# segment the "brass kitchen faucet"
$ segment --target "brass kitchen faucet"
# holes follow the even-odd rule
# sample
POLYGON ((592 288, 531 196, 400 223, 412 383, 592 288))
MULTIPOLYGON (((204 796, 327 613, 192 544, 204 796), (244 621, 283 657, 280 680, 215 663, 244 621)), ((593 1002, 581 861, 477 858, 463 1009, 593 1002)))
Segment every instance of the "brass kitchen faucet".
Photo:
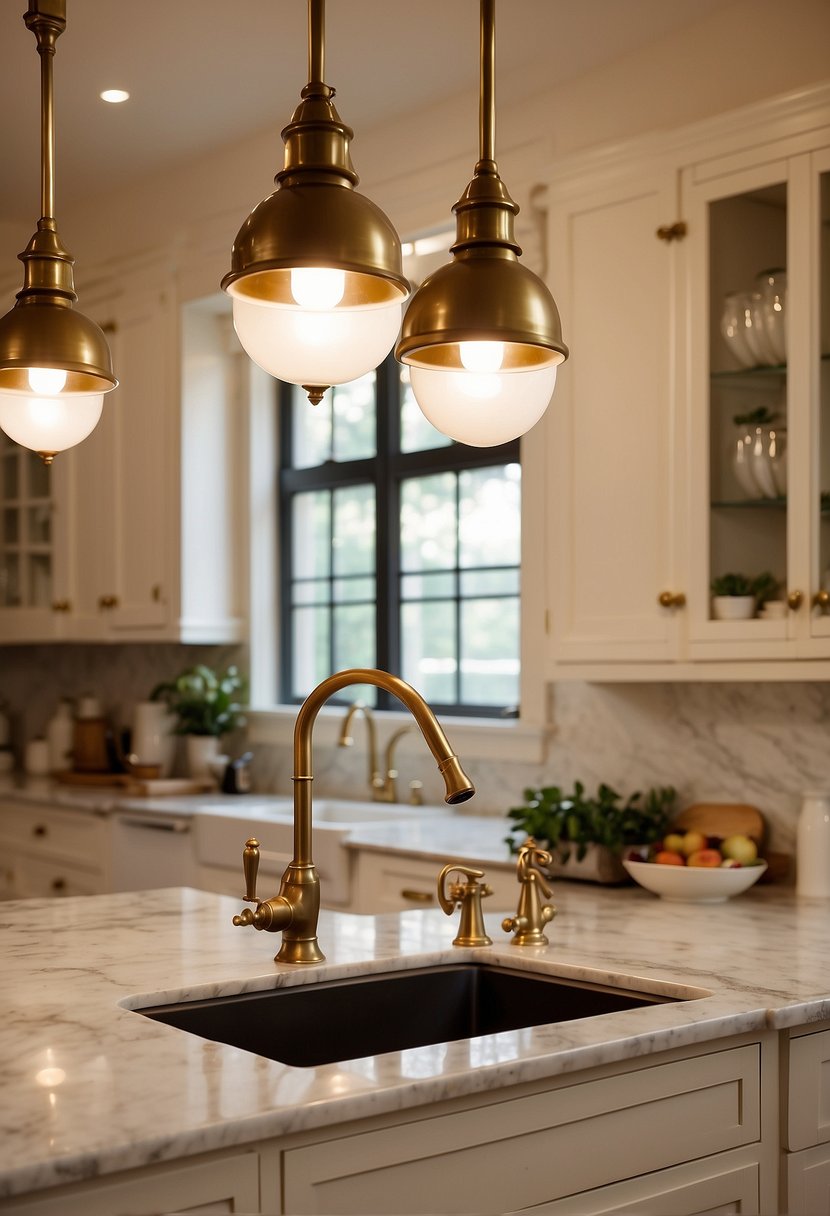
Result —
POLYGON ((283 934, 282 945, 274 960, 283 963, 318 963, 326 958, 318 945, 317 926, 320 903, 320 882, 312 856, 312 732, 318 712, 329 697, 349 685, 373 684, 395 695, 412 714, 437 762, 446 786, 445 802, 452 805, 465 801, 475 794, 475 788, 463 770, 432 710, 418 693, 400 678, 377 669, 349 669, 331 675, 315 688, 300 708, 295 724, 294 739, 294 855, 283 875, 279 892, 269 899, 261 900, 256 896, 256 882, 259 859, 259 842, 253 838, 247 841, 243 855, 243 866, 246 883, 245 901, 256 905, 254 909, 247 908, 232 919, 234 924, 283 934))

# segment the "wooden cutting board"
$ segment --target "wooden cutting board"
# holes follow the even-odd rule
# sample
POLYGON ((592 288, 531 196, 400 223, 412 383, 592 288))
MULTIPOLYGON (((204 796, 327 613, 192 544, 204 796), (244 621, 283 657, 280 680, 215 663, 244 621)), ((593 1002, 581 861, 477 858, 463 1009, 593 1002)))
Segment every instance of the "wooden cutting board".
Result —
POLYGON ((737 834, 749 836, 754 840, 761 850, 766 837, 766 826, 762 813, 757 807, 746 804, 733 804, 708 803, 692 805, 686 808, 676 817, 673 826, 684 831, 696 830, 707 836, 726 837, 737 834))

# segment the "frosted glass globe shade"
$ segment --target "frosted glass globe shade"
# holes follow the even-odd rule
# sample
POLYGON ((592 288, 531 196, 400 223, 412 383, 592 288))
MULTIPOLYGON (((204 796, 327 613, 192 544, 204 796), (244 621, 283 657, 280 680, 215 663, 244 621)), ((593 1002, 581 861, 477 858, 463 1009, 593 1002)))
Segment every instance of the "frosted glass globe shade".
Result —
MULTIPOLYGON (((14 441, 25 447, 38 452, 59 452, 76 445, 88 436, 97 424, 101 416, 104 397, 104 393, 57 393, 52 395, 29 393, 18 391, 0 391, 0 428, 14 441)), ((42 371, 48 369, 30 369, 30 381, 32 371, 42 371)))
POLYGON ((549 403, 556 383, 556 364, 550 364, 538 368, 490 372, 417 366, 413 364, 410 369, 412 391, 421 410, 436 429, 458 442, 477 447, 496 446, 510 441, 527 432, 541 418, 549 403))
POLYGON ((303 385, 336 385, 354 380, 374 369, 385 359, 397 337, 401 321, 402 301, 364 307, 317 310, 256 301, 233 295, 234 328, 244 349, 253 361, 271 375, 285 382, 303 385))

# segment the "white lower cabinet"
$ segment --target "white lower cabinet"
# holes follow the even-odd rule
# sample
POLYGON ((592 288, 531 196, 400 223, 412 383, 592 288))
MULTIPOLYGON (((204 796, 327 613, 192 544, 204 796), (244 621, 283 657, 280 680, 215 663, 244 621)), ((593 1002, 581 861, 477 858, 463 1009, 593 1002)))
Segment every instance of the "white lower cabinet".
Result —
POLYGON ((101 894, 111 889, 110 874, 110 825, 106 818, 92 812, 11 802, 0 805, 0 894, 5 898, 20 898, 101 894))
POLYGON ((830 1216, 830 1026, 826 1022, 813 1027, 799 1029, 789 1033, 783 1065, 787 1098, 785 1124, 783 1128, 782 1195, 788 1212, 802 1216, 830 1216))
POLYGON ((468 1109, 427 1108, 412 1121, 347 1134, 283 1152, 284 1211, 292 1213, 476 1213, 483 1216, 524 1210, 565 1213, 651 1211, 665 1215, 709 1211, 772 1212, 775 1204, 774 1076, 775 1041, 771 1038, 717 1051, 677 1053, 658 1062, 617 1067, 512 1091, 468 1109))

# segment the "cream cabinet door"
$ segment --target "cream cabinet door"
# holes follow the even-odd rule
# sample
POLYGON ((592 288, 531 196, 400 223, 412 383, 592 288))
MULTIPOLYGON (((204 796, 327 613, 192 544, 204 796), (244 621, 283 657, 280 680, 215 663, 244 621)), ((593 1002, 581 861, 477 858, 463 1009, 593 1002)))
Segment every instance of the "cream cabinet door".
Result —
POLYGON ((175 382, 176 315, 174 294, 160 270, 125 282, 124 290, 99 303, 96 316, 108 332, 119 387, 106 397, 101 421, 91 436, 74 450, 72 481, 74 556, 73 632, 76 637, 95 639, 137 639, 158 637, 170 617, 171 575, 177 551, 179 508, 176 500, 178 447, 178 404, 175 382))
POLYGON ((660 595, 678 596, 674 532, 679 480, 673 460, 676 361, 675 284, 683 241, 659 239, 656 232, 678 220, 675 173, 645 169, 613 182, 584 182, 564 198, 551 193, 551 275, 571 356, 560 370, 549 426, 549 526, 548 585, 550 652, 554 670, 568 663, 665 660, 677 657, 682 606, 660 606, 660 595))

